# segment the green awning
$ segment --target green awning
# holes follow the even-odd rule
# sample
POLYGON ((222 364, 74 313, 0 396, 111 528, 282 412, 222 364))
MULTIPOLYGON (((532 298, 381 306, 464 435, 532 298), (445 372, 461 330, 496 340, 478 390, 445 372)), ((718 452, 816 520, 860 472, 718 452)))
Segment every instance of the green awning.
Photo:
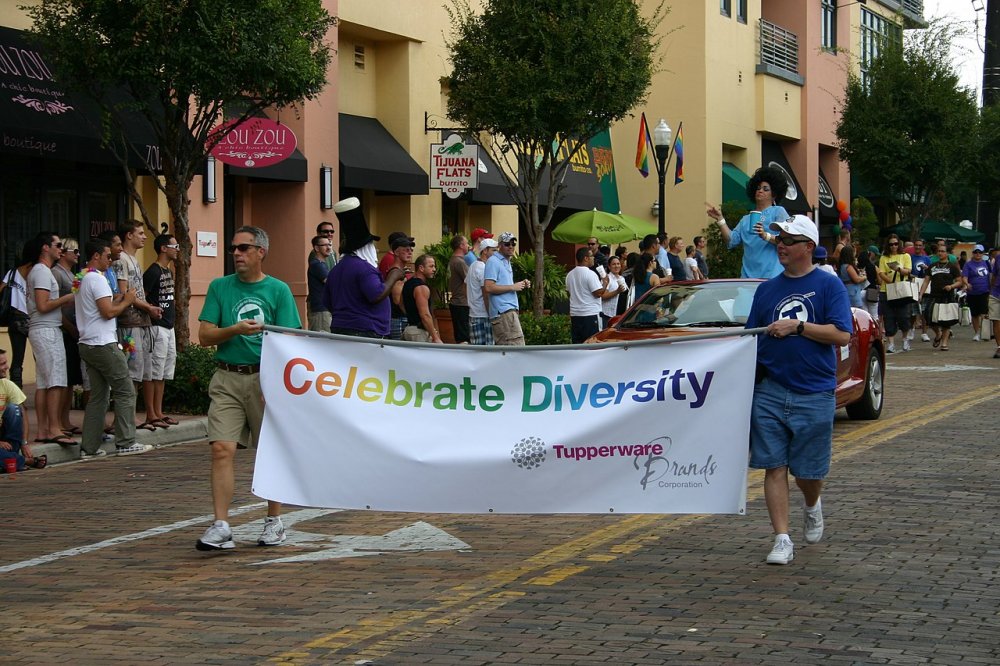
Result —
POLYGON ((737 201, 745 205, 747 202, 746 187, 749 180, 749 176, 733 164, 728 162, 722 162, 722 202, 737 201))

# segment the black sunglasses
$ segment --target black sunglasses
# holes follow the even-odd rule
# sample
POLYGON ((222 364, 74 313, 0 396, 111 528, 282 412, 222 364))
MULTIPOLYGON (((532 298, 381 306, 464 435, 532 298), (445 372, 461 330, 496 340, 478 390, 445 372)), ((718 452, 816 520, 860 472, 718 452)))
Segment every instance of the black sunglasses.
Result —
POLYGON ((234 253, 238 250, 239 252, 244 253, 248 252, 252 248, 260 248, 261 246, 254 244, 245 243, 239 244, 230 245, 229 250, 230 253, 234 253))
POLYGON ((786 246, 792 246, 799 243, 803 243, 810 242, 810 239, 797 239, 791 236, 779 236, 778 240, 782 244, 786 246))
POLYGON ((517 245, 517 241, 516 240, 512 240, 512 241, 501 243, 501 245, 508 247, 512 247, 517 245))

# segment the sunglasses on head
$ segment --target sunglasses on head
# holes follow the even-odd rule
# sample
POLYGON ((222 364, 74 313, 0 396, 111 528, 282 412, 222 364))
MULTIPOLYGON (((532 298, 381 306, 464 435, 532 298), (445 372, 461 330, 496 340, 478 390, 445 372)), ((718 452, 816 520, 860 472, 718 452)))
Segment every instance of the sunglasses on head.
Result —
POLYGON ((252 248, 260 248, 261 246, 255 244, 244 243, 238 244, 230 245, 229 250, 230 253, 234 253, 238 250, 239 252, 244 253, 248 252, 252 248))

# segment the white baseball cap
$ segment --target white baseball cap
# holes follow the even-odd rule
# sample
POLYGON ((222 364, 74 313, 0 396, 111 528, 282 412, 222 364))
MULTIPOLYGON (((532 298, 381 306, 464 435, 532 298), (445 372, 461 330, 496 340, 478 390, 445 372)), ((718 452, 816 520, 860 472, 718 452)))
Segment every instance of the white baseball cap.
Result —
POLYGON ((487 238, 485 237, 480 240, 480 249, 494 248, 498 248, 498 242, 493 238, 487 238))
POLYGON ((804 215, 798 214, 782 222, 774 222, 769 225, 770 230, 775 231, 783 231, 788 234, 806 237, 817 245, 819 241, 817 228, 814 222, 804 215))

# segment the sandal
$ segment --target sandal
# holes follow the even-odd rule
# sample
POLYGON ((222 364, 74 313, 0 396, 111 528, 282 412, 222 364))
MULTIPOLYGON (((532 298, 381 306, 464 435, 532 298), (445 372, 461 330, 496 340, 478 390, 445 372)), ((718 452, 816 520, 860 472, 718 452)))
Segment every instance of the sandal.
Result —
POLYGON ((942 335, 938 334, 934 339, 932 345, 935 349, 939 347, 941 343, 942 335))
POLYGON ((949 347, 945 345, 946 346, 941 346, 940 351, 949 351, 949 347))
POLYGON ((62 431, 65 435, 70 436, 77 436, 82 435, 82 431, 78 426, 73 426, 69 428, 63 428, 62 431))
POLYGON ((156 426, 152 422, 147 421, 136 425, 136 430, 144 430, 154 432, 156 431, 156 426))
POLYGON ((169 426, 164 419, 154 419, 148 422, 150 424, 158 428, 167 429, 169 426))
POLYGON ((169 426, 174 426, 179 425, 179 421, 176 420, 168 416, 166 416, 158 420, 163 422, 169 426))
POLYGON ((43 454, 35 457, 31 459, 31 463, 26 461, 26 465, 33 468, 38 469, 42 469, 46 467, 48 462, 47 455, 43 454))
POLYGON ((36 438, 33 443, 46 444, 57 444, 65 446, 75 445, 79 443, 66 435, 60 435, 60 436, 48 438, 36 438))

